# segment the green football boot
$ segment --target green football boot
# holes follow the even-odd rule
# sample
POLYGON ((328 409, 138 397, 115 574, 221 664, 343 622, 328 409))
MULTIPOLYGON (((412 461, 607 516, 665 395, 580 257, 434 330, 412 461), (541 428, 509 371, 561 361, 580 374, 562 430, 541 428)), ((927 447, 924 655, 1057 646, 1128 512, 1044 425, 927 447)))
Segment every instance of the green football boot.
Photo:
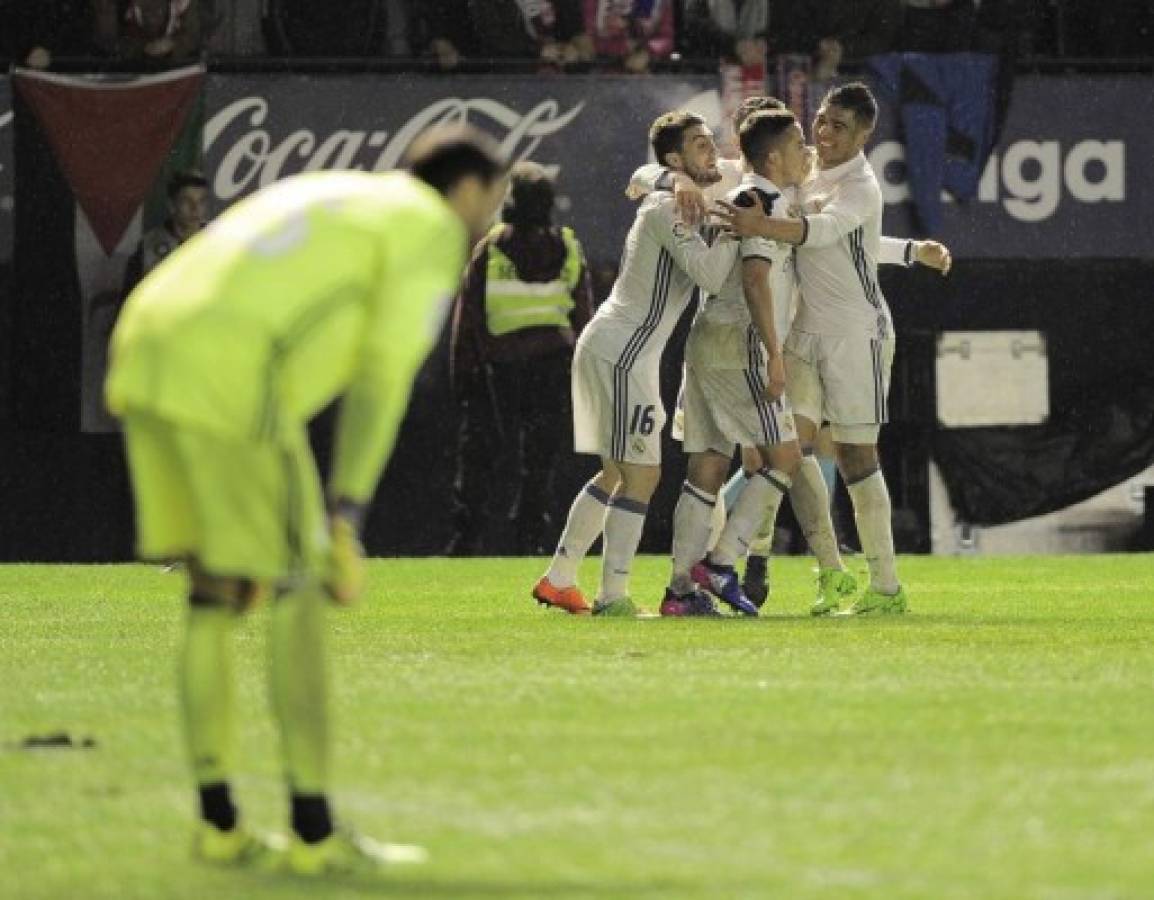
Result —
POLYGON ((609 600, 596 600, 593 606, 592 615, 599 617, 624 617, 635 618, 641 613, 637 606, 627 597, 622 597, 609 600))
POLYGON ((294 836, 285 860, 287 871, 297 875, 307 877, 320 877, 332 875, 373 875, 397 865, 425 863, 429 857, 424 848, 414 845, 388 844, 348 831, 338 830, 320 842, 309 844, 294 836))
POLYGON ((836 614, 842 616, 867 615, 880 615, 903 614, 908 610, 908 598, 903 588, 899 588, 896 594, 885 594, 872 589, 868 590, 847 609, 836 614))
POLYGON ((819 616, 828 615, 839 610, 842 601, 853 595, 857 589, 856 577, 846 569, 823 568, 819 572, 816 598, 810 610, 812 616, 819 616))
POLYGON ((230 830, 224 831, 207 822, 201 821, 198 825, 193 837, 192 854, 195 859, 212 865, 246 867, 267 871, 275 870, 281 865, 287 846, 287 841, 279 835, 255 834, 238 825, 230 830))

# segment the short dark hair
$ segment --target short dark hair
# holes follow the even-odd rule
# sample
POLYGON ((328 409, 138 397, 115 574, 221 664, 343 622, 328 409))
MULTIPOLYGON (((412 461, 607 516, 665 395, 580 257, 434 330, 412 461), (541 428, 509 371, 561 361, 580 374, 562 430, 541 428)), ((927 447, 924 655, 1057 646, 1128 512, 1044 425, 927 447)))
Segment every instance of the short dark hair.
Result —
POLYGON ((444 194, 463 178, 475 176, 487 185, 504 176, 508 169, 508 164, 496 141, 486 133, 468 125, 442 125, 429 128, 414 140, 407 151, 405 165, 412 175, 444 194))
POLYGON ((553 182, 542 165, 529 161, 522 161, 514 165, 510 172, 510 188, 502 212, 502 220, 511 225, 525 227, 546 227, 551 224, 555 197, 553 182))
POLYGON ((208 189, 208 181, 202 173, 196 170, 180 170, 173 173, 168 182, 166 190, 168 199, 172 201, 185 189, 191 187, 208 189))
POLYGON ((670 153, 681 151, 685 132, 695 126, 705 126, 705 120, 696 114, 682 110, 664 113, 654 121, 649 132, 649 140, 658 163, 665 164, 665 156, 670 153))
POLYGON ((772 96, 758 95, 744 98, 734 114, 733 123, 735 132, 740 132, 742 126, 748 117, 757 112, 768 110, 787 108, 784 102, 772 96))
POLYGON ((739 142, 743 156, 752 164, 760 164, 792 126, 798 122, 791 110, 783 109, 770 109, 752 114, 745 121, 739 133, 739 142))
POLYGON ((878 109, 876 101, 868 86, 861 82, 852 82, 831 89, 824 98, 823 103, 835 105, 854 113, 857 123, 872 127, 878 117, 878 109))

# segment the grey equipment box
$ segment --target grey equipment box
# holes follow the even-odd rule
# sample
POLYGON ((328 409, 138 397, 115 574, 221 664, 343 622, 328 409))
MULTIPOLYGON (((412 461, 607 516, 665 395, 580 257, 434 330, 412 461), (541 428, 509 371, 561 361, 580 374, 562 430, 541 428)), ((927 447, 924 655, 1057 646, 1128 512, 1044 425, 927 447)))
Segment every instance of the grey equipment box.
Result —
POLYGON ((1047 348, 1044 334, 1037 331, 950 331, 938 336, 936 360, 937 413, 940 424, 947 428, 957 428, 1038 424, 1048 420, 1050 409, 1047 348))

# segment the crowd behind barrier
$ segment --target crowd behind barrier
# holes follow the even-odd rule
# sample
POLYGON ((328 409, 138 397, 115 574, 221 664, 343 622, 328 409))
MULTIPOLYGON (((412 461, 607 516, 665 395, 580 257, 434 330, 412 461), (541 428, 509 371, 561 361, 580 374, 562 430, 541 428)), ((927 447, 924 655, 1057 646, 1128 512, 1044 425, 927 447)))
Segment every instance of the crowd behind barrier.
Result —
POLYGON ((494 70, 649 72, 672 68, 716 70, 719 61, 754 67, 786 54, 809 57, 816 80, 828 80, 851 61, 886 52, 987 52, 1018 59, 1090 61, 1108 59, 1139 67, 1154 56, 1154 0, 972 0, 729 0, 344 0, 338 16, 331 5, 302 0, 46 0, 34 3, 0 0, 0 56, 28 68, 70 67, 68 60, 82 59, 99 66, 160 70, 198 60, 355 60, 368 67, 381 64, 418 71, 490 71, 494 70))

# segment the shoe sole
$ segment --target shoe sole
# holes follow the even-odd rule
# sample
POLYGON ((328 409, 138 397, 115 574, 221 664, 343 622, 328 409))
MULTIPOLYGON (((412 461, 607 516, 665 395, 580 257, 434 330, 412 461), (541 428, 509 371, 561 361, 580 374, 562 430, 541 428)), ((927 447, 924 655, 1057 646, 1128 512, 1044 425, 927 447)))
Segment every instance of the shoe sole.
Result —
POLYGON ((851 608, 833 614, 840 617, 861 616, 900 615, 905 614, 908 610, 908 605, 904 600, 898 603, 881 604, 864 609, 859 609, 851 608))

